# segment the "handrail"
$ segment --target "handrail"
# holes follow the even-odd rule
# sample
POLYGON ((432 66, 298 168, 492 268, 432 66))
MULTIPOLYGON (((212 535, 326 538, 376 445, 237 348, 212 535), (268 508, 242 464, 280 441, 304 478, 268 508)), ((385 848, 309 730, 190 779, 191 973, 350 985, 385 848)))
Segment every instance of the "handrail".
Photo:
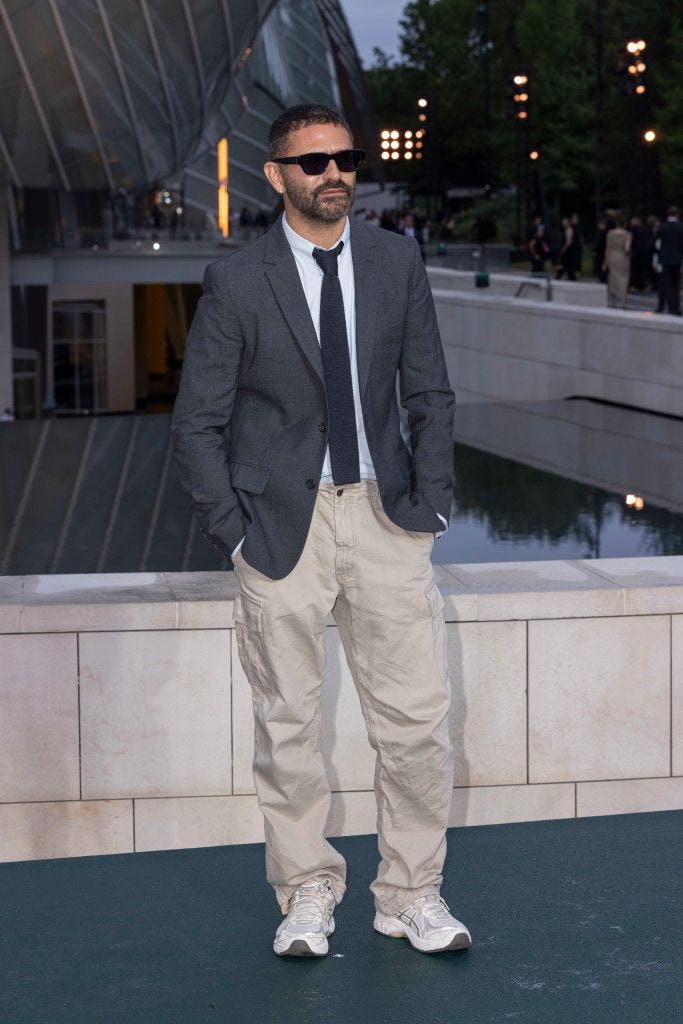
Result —
POLYGON ((514 295, 515 299, 523 294, 525 288, 529 287, 541 289, 545 288, 546 296, 546 301, 553 301, 552 280, 550 274, 538 275, 540 280, 534 279, 523 281, 518 287, 514 295))

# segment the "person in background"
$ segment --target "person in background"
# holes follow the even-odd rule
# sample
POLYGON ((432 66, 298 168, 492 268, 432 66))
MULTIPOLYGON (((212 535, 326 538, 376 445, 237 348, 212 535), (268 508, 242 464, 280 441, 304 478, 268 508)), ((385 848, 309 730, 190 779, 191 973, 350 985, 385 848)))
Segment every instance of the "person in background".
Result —
POLYGON ((632 237, 631 268, 630 286, 633 290, 641 292, 645 291, 647 286, 647 274, 650 242, 648 229, 644 226, 640 217, 632 216, 629 226, 632 237))
POLYGON ((668 208, 666 221, 660 225, 656 238, 659 243, 658 254, 662 269, 660 277, 661 282, 659 304, 657 310, 658 314, 667 311, 673 315, 681 316, 680 301, 681 267, 683 260, 683 227, 679 220, 679 212, 678 207, 672 206, 668 208))
POLYGON ((606 240, 608 229, 606 219, 600 219, 597 224, 596 236, 593 248, 593 274, 602 283, 607 283, 607 273, 604 268, 606 245, 606 240))
POLYGON ((625 308, 630 276, 631 250, 631 235, 625 226, 625 218, 622 213, 618 212, 615 218, 617 225, 607 232, 605 257, 603 268, 607 273, 607 294, 608 306, 616 308, 625 308))
POLYGON ((545 261, 551 257, 551 250, 546 237, 545 227, 543 223, 538 223, 535 228, 535 232, 529 243, 529 250, 532 264, 531 268, 533 273, 543 273, 545 270, 545 261))
POLYGON ((14 413, 10 407, 6 407, 0 416, 0 422, 13 422, 15 419, 14 413))
POLYGON ((568 281, 576 281, 577 273, 580 268, 581 250, 580 232, 577 224, 573 224, 571 219, 564 217, 561 222, 562 230, 562 240, 559 250, 559 264, 556 270, 556 278, 561 279, 566 272, 568 281))

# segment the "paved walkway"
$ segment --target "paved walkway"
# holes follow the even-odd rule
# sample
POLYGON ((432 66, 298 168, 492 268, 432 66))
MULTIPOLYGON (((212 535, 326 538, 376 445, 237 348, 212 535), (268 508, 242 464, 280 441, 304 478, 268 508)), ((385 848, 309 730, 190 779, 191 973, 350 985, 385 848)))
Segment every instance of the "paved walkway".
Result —
POLYGON ((494 1024, 676 1024, 683 1019, 681 959, 681 847, 683 812, 661 813, 470 828, 451 831, 445 891, 455 912, 471 926, 475 945, 471 951, 427 957, 405 944, 373 933, 368 886, 376 863, 375 837, 354 837, 334 841, 350 862, 350 891, 336 913, 337 927, 328 958, 318 960, 276 959, 270 948, 279 913, 263 878, 263 847, 245 846, 0 864, 0 1021, 5 1024, 319 1024, 494 1024))

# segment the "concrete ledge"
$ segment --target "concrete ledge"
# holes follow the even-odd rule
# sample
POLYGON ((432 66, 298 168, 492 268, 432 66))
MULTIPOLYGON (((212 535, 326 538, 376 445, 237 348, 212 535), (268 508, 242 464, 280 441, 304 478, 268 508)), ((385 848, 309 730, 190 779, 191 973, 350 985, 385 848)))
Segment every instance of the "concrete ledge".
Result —
MULTIPOLYGON (((233 619, 235 580, 232 573, 149 574, 0 578, 0 861, 262 841, 263 827, 252 780, 253 720, 250 689, 237 656, 233 619)), ((464 825, 675 808, 683 803, 683 556, 676 557, 436 566, 435 576, 444 598, 452 702, 450 726, 456 756, 451 824, 464 825)), ((374 758, 337 629, 331 619, 326 632, 326 667, 320 748, 333 794, 327 834, 344 835, 375 831, 374 758)))
MULTIPOLYGON (((444 598, 446 621, 479 621, 683 612, 683 555, 641 558, 465 564, 434 567, 438 585, 444 598)), ((0 577, 0 633, 79 632, 160 629, 232 629, 236 582, 232 572, 98 574, 0 577)))

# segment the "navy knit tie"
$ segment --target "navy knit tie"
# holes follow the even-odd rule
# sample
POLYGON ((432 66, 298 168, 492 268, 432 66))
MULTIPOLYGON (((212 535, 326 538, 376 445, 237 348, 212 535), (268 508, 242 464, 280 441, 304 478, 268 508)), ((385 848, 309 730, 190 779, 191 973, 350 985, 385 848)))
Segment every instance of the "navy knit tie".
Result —
POLYGON ((334 250, 313 249, 313 257, 324 273, 321 289, 320 314, 320 341, 328 408, 329 451, 334 484, 340 485, 358 482, 360 478, 359 457, 350 361, 343 300, 337 265, 337 259, 342 250, 344 244, 341 240, 334 250))

